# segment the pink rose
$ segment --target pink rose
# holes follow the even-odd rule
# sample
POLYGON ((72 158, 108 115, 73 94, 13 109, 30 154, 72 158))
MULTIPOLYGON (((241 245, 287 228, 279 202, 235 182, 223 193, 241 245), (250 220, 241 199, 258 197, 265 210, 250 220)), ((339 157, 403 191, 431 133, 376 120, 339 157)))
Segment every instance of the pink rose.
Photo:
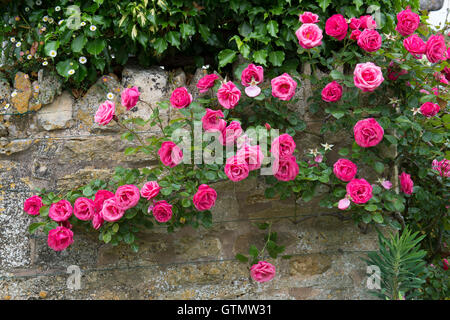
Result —
POLYGON ((420 113, 424 116, 428 118, 435 116, 440 110, 440 106, 431 102, 426 102, 420 106, 420 113))
POLYGON ((241 135, 243 131, 240 123, 236 121, 232 121, 221 133, 220 137, 219 135, 219 140, 222 145, 230 145, 234 143, 241 135))
POLYGON ((126 210, 136 206, 139 201, 140 197, 140 192, 139 188, 134 185, 129 184, 131 185, 123 185, 117 188, 115 195, 115 201, 118 207, 119 207, 123 210, 126 210))
POLYGON ((361 23, 360 19, 356 18, 354 18, 354 17, 350 19, 349 27, 353 30, 356 30, 360 28, 361 24, 361 23))
POLYGON ((360 28, 365 29, 376 29, 377 27, 376 21, 375 21, 371 15, 364 15, 366 16, 361 16, 359 20, 360 20, 360 28))
POLYGON ((273 163, 272 171, 276 179, 283 181, 291 181, 295 179, 299 172, 299 167, 296 160, 295 156, 291 155, 292 156, 286 156, 275 160, 274 165, 273 163))
POLYGON ((391 189, 392 185, 393 184, 389 181, 387 180, 383 180, 385 181, 382 181, 381 185, 387 190, 391 189))
POLYGON ((444 259, 442 260, 443 264, 443 268, 446 272, 449 268, 449 263, 447 259, 444 259))
POLYGON ((299 21, 303 23, 315 23, 319 22, 319 16, 316 14, 309 12, 304 12, 304 13, 299 15, 299 21))
POLYGON ((244 159, 240 157, 235 156, 231 156, 233 157, 228 158, 225 166, 224 171, 228 178, 233 181, 236 182, 240 181, 248 177, 249 173, 249 169, 248 165, 244 159))
POLYGON ((331 36, 340 41, 344 39, 347 34, 348 26, 348 25, 345 18, 340 14, 335 14, 329 18, 326 22, 325 26, 325 30, 326 34, 331 36))
POLYGON ((402 172, 399 176, 400 183, 401 187, 401 191, 405 193, 406 194, 411 195, 413 192, 413 188, 414 184, 410 176, 410 174, 406 174, 405 172, 402 172))
POLYGON ((350 39, 353 40, 357 41, 358 40, 360 35, 361 35, 362 31, 359 30, 359 29, 355 29, 357 30, 354 30, 351 32, 350 39))
POLYGON ((203 93, 207 91, 214 86, 215 80, 217 80, 219 77, 215 74, 208 74, 210 75, 206 75, 199 80, 196 86, 199 90, 200 93, 203 93))
POLYGON ((162 143, 161 147, 158 152, 161 161, 165 166, 174 167, 179 164, 182 160, 183 156, 183 152, 182 151, 176 144, 171 141, 166 141, 162 143))
POLYGON ((163 223, 167 222, 168 221, 172 218, 172 205, 171 205, 164 200, 163 200, 156 202, 153 207, 152 210, 153 215, 158 222, 163 223))
POLYGON ((134 107, 135 107, 139 99, 140 94, 139 89, 135 86, 131 87, 133 88, 127 88, 122 92, 121 99, 121 104, 126 107, 127 110, 129 110, 134 107))
POLYGON ((98 213, 102 210, 103 204, 105 200, 110 198, 114 197, 114 193, 107 190, 98 190, 95 195, 94 199, 94 203, 95 211, 98 213))
POLYGON ((365 63, 360 63, 356 65, 354 72, 354 83, 356 87, 360 88, 363 92, 367 92, 374 91, 384 80, 382 73, 381 68, 377 66, 371 62, 365 63))
POLYGON ((95 208, 94 201, 90 199, 83 197, 79 197, 81 198, 77 198, 74 204, 74 214, 79 220, 86 221, 91 220, 94 216, 95 212, 95 208))
POLYGON ((350 197, 353 202, 357 204, 362 204, 368 202, 372 197, 372 191, 373 189, 371 185, 364 179, 353 179, 347 184, 346 189, 347 193, 350 197))
POLYGON ((350 160, 341 158, 336 162, 335 163, 333 167, 333 171, 337 178, 343 181, 347 182, 352 180, 356 176, 357 170, 357 166, 351 161, 350 160))
POLYGON ((250 269, 250 273, 253 280, 261 283, 266 282, 271 280, 275 277, 276 273, 275 267, 271 264, 265 261, 259 261, 258 263, 253 265, 250 269))
POLYGON ((420 59, 422 56, 426 51, 426 44, 417 34, 413 34, 403 40, 403 44, 406 50, 410 53, 416 58, 420 59))
POLYGON ((178 109, 186 108, 186 107, 190 105, 193 100, 192 96, 187 90, 185 87, 179 87, 173 91, 170 98, 170 102, 172 106, 178 109))
POLYGON ((382 41, 381 36, 376 30, 370 29, 365 29, 359 36, 357 42, 358 46, 364 50, 368 52, 374 52, 381 48, 381 45, 382 41))
POLYGON ((61 251, 65 249, 73 243, 73 232, 69 229, 62 226, 59 226, 55 229, 50 230, 48 234, 48 238, 47 242, 49 247, 56 251, 61 251))
POLYGON ((237 157, 243 158, 246 162, 250 171, 259 169, 261 166, 264 156, 259 145, 252 146, 246 145, 244 145, 236 154, 237 157))
POLYGON ((36 195, 33 196, 25 200, 24 205, 24 209, 23 209, 27 214, 32 215, 34 216, 39 215, 39 211, 42 206, 43 206, 42 199, 42 198, 36 195))
POLYGON ((72 214, 73 209, 72 206, 69 201, 63 199, 59 201, 50 205, 49 214, 48 216, 52 219, 57 222, 60 222, 68 220, 72 214))
POLYGON ((104 103, 100 105, 95 115, 94 119, 97 123, 102 125, 106 125, 112 120, 115 115, 115 106, 114 102, 109 101, 105 101, 104 103))
POLYGON ((289 100, 294 96, 296 87, 297 87, 297 82, 293 79, 292 79, 290 75, 286 73, 284 73, 284 74, 275 78, 271 80, 272 91, 272 95, 275 97, 285 101, 289 100))
POLYGON ((338 203, 338 209, 342 210, 346 210, 350 205, 351 204, 349 199, 348 198, 345 198, 341 199, 338 203))
POLYGON ((120 220, 123 216, 125 212, 125 210, 118 206, 116 202, 115 197, 113 197, 105 200, 101 211, 101 217, 105 220, 109 222, 114 222, 120 220))
POLYGON ((202 118, 203 129, 206 131, 221 131, 225 128, 227 124, 225 120, 221 119, 225 116, 221 110, 214 110, 207 108, 206 113, 202 118))
POLYGON ((93 217, 92 222, 93 228, 97 230, 103 225, 104 221, 104 220, 101 213, 100 212, 96 212, 93 217))
POLYGON ((296 145, 293 139, 290 135, 285 133, 279 136, 273 140, 270 151, 273 155, 274 156, 278 158, 287 156, 291 156, 294 152, 296 145))
POLYGON ((340 100, 342 96, 343 89, 341 85, 335 81, 332 81, 326 85, 322 91, 321 96, 322 94, 322 100, 328 102, 335 102, 340 100))
POLYGON ((396 30, 403 36, 407 36, 413 34, 417 28, 418 28, 420 23, 420 19, 419 15, 411 11, 409 6, 404 10, 402 11, 397 14, 397 21, 398 21, 397 25, 395 29, 396 30))
POLYGON ((151 182, 146 182, 143 186, 140 192, 140 193, 142 197, 148 199, 146 200, 150 200, 158 195, 161 188, 157 182, 155 181, 149 181, 151 182))
POLYGON ((322 44, 322 37, 323 39, 322 31, 316 24, 310 23, 306 23, 301 25, 299 29, 295 32, 296 35, 300 45, 305 49, 310 49, 318 46, 322 44))
POLYGON ((217 192, 212 188, 205 184, 203 184, 198 187, 198 191, 197 192, 193 197, 193 202, 198 211, 202 211, 211 209, 215 204, 215 202, 217 198, 217 192))
POLYGON ((428 60, 432 63, 436 63, 442 60, 446 60, 446 50, 447 50, 444 36, 440 34, 436 34, 438 35, 433 35, 429 37, 428 41, 426 43, 426 52, 425 52, 428 60))
POLYGON ((236 87, 232 81, 228 81, 227 83, 223 83, 221 87, 218 90, 217 95, 219 103, 225 108, 227 109, 231 109, 235 107, 238 103, 240 99, 241 95, 241 91, 236 87))
POLYGON ((263 82, 263 75, 264 71, 262 66, 255 66, 254 64, 250 64, 242 71, 241 80, 242 85, 246 87, 250 86, 254 86, 262 82, 263 82))
POLYGON ((365 148, 375 146, 383 139, 384 134, 384 130, 374 118, 366 118, 368 119, 361 120, 356 123, 353 129, 354 133, 355 140, 358 145, 365 148))
POLYGON ((439 175, 443 177, 450 177, 450 161, 446 159, 440 160, 442 161, 437 161, 437 159, 434 159, 432 163, 432 169, 439 172, 439 175))

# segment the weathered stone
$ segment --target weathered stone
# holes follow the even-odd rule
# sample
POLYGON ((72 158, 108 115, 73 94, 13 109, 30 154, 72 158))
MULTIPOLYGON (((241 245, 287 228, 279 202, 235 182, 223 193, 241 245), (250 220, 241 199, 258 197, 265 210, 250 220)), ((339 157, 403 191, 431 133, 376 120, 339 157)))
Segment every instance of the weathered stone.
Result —
POLYGON ((420 9, 423 10, 432 11, 436 11, 440 10, 443 6, 444 2, 444 0, 420 0, 420 9))
POLYGON ((27 74, 19 72, 15 75, 14 90, 16 95, 11 98, 12 103, 15 109, 20 113, 24 113, 28 111, 28 107, 32 92, 31 91, 31 83, 27 74))
POLYGON ((38 100, 44 105, 51 104, 56 97, 61 94, 62 86, 62 78, 58 75, 53 73, 47 69, 41 69, 38 73, 38 81, 39 91, 38 100))
POLYGON ((31 147, 33 143, 33 140, 29 139, 25 139, 9 140, 5 138, 0 138, 0 154, 4 154, 9 155, 20 152, 24 151, 31 147))
POLYGON ((37 114, 38 124, 43 128, 48 131, 66 128, 69 128, 72 118, 72 112, 73 100, 70 94, 66 91, 50 104, 41 109, 37 114))
POLYGON ((2 80, 0 80, 0 107, 2 107, 10 103, 11 93, 12 92, 9 83, 6 82, 2 80))
POLYGON ((313 254, 297 257, 291 258, 289 262, 290 264, 290 274, 294 276, 298 276, 302 277, 306 276, 310 276, 325 273, 329 268, 330 270, 331 264, 330 257, 326 255, 320 254, 313 254))

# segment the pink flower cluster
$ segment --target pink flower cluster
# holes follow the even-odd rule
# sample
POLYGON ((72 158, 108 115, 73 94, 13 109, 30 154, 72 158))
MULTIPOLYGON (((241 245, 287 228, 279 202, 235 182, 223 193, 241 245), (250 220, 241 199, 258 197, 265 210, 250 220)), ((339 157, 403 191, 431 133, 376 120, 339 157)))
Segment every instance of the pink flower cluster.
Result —
POLYGON ((321 45, 323 36, 322 31, 316 24, 319 20, 318 19, 318 15, 314 14, 310 12, 305 12, 299 16, 299 20, 303 23, 300 27, 295 33, 300 45, 305 49, 310 49, 321 45))
POLYGON ((275 177, 276 178, 281 181, 290 181, 295 179, 299 172, 299 167, 297 163, 296 158, 293 154, 295 150, 296 145, 292 137, 288 134, 282 134, 273 140, 270 151, 275 158, 275 161, 272 167, 272 171, 275 177))
POLYGON ((436 159, 434 159, 432 163, 432 169, 438 172, 441 177, 450 177, 450 162, 448 159, 444 159, 440 161, 439 161, 436 159))

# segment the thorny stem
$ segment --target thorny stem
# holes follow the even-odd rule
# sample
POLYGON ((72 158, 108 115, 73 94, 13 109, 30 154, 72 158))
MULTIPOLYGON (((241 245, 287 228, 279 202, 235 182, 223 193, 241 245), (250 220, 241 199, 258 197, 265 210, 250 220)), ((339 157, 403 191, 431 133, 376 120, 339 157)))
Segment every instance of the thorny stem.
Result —
MULTIPOLYGON (((160 126, 161 131, 165 137, 164 129, 161 119, 159 115, 159 113, 158 113, 157 117, 159 128, 160 126)), ((139 100, 139 102, 141 102, 149 106, 152 111, 153 115, 155 112, 153 106, 148 102, 147 102, 143 100, 139 100)))
POLYGON ((262 259, 264 255, 263 254, 268 243, 271 239, 271 232, 272 222, 269 223, 268 232, 268 238, 264 246, 261 250, 260 255, 262 259))
POLYGON ((118 117, 116 116, 114 116, 113 119, 120 127, 128 131, 134 135, 135 136, 136 136, 142 146, 145 147, 146 145, 145 141, 143 141, 141 137, 137 134, 137 132, 130 128, 129 128, 119 121, 118 117))

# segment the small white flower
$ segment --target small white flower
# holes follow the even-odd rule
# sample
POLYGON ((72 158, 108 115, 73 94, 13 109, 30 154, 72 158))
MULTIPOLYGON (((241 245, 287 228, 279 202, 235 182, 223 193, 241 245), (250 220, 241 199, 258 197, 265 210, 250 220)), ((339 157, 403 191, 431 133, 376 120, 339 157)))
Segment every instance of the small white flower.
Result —
POLYGON ((44 61, 42 64, 43 66, 47 66, 48 65, 48 61, 44 61))
POLYGON ((39 88, 40 89, 39 85, 35 85, 34 87, 34 91, 37 92, 39 92, 39 88))
POLYGON ((49 18, 48 21, 51 25, 54 21, 54 19, 53 18, 49 18))
POLYGON ((25 10, 27 12, 29 12, 30 8, 28 7, 26 7, 25 10))
POLYGON ((57 53, 55 50, 51 50, 49 54, 51 57, 56 57, 57 53))
POLYGON ((411 111, 413 114, 413 115, 417 115, 415 114, 420 113, 420 108, 412 108, 411 111))
POLYGON ((32 59, 32 55, 30 53, 28 56, 27 54, 27 59, 30 60, 32 59))
POLYGON ((160 66, 160 68, 164 70, 164 66, 160 66))
POLYGON ((64 21, 65 20, 60 20, 58 23, 58 25, 61 25, 64 21))
POLYGON ((209 65, 205 65, 201 67, 203 68, 201 69, 206 69, 204 70, 209 69, 210 66, 209 65))
POLYGON ((11 37, 10 40, 13 44, 16 40, 15 37, 11 37))
POLYGON ((90 28, 91 31, 96 31, 97 27, 95 25, 91 25, 90 28))
POLYGON ((87 58, 83 56, 79 58, 79 62, 82 64, 85 64, 87 62, 87 58))
POLYGON ((17 91, 13 91, 11 94, 11 97, 15 97, 17 95, 17 91))
POLYGON ((10 106, 10 104, 6 104, 4 107, 5 110, 9 108, 10 106))
POLYGON ((86 22, 82 21, 84 22, 80 22, 82 23, 79 25, 84 26, 86 25, 86 22))
POLYGON ((61 10, 61 7, 60 6, 56 6, 55 9, 56 13, 57 12, 61 10))
POLYGON ((43 18, 43 22, 47 22, 49 18, 48 16, 44 16, 43 18))
POLYGON ((114 94, 110 92, 107 94, 107 99, 111 100, 114 99, 114 94))
POLYGON ((309 153, 315 156, 316 156, 321 153, 317 150, 317 148, 313 149, 310 149, 309 153))
POLYGON ((75 72, 75 70, 74 69, 70 69, 68 72, 69 75, 73 75, 75 72))
POLYGON ((22 43, 20 41, 16 43, 16 47, 20 47, 22 43))
POLYGON ((42 3, 42 1, 41 0, 37 0, 36 3, 36 5, 40 6, 42 3))
POLYGON ((324 147, 325 151, 330 150, 331 152, 333 145, 334 147, 334 145, 326 143, 325 144, 321 144, 322 147, 324 147))

